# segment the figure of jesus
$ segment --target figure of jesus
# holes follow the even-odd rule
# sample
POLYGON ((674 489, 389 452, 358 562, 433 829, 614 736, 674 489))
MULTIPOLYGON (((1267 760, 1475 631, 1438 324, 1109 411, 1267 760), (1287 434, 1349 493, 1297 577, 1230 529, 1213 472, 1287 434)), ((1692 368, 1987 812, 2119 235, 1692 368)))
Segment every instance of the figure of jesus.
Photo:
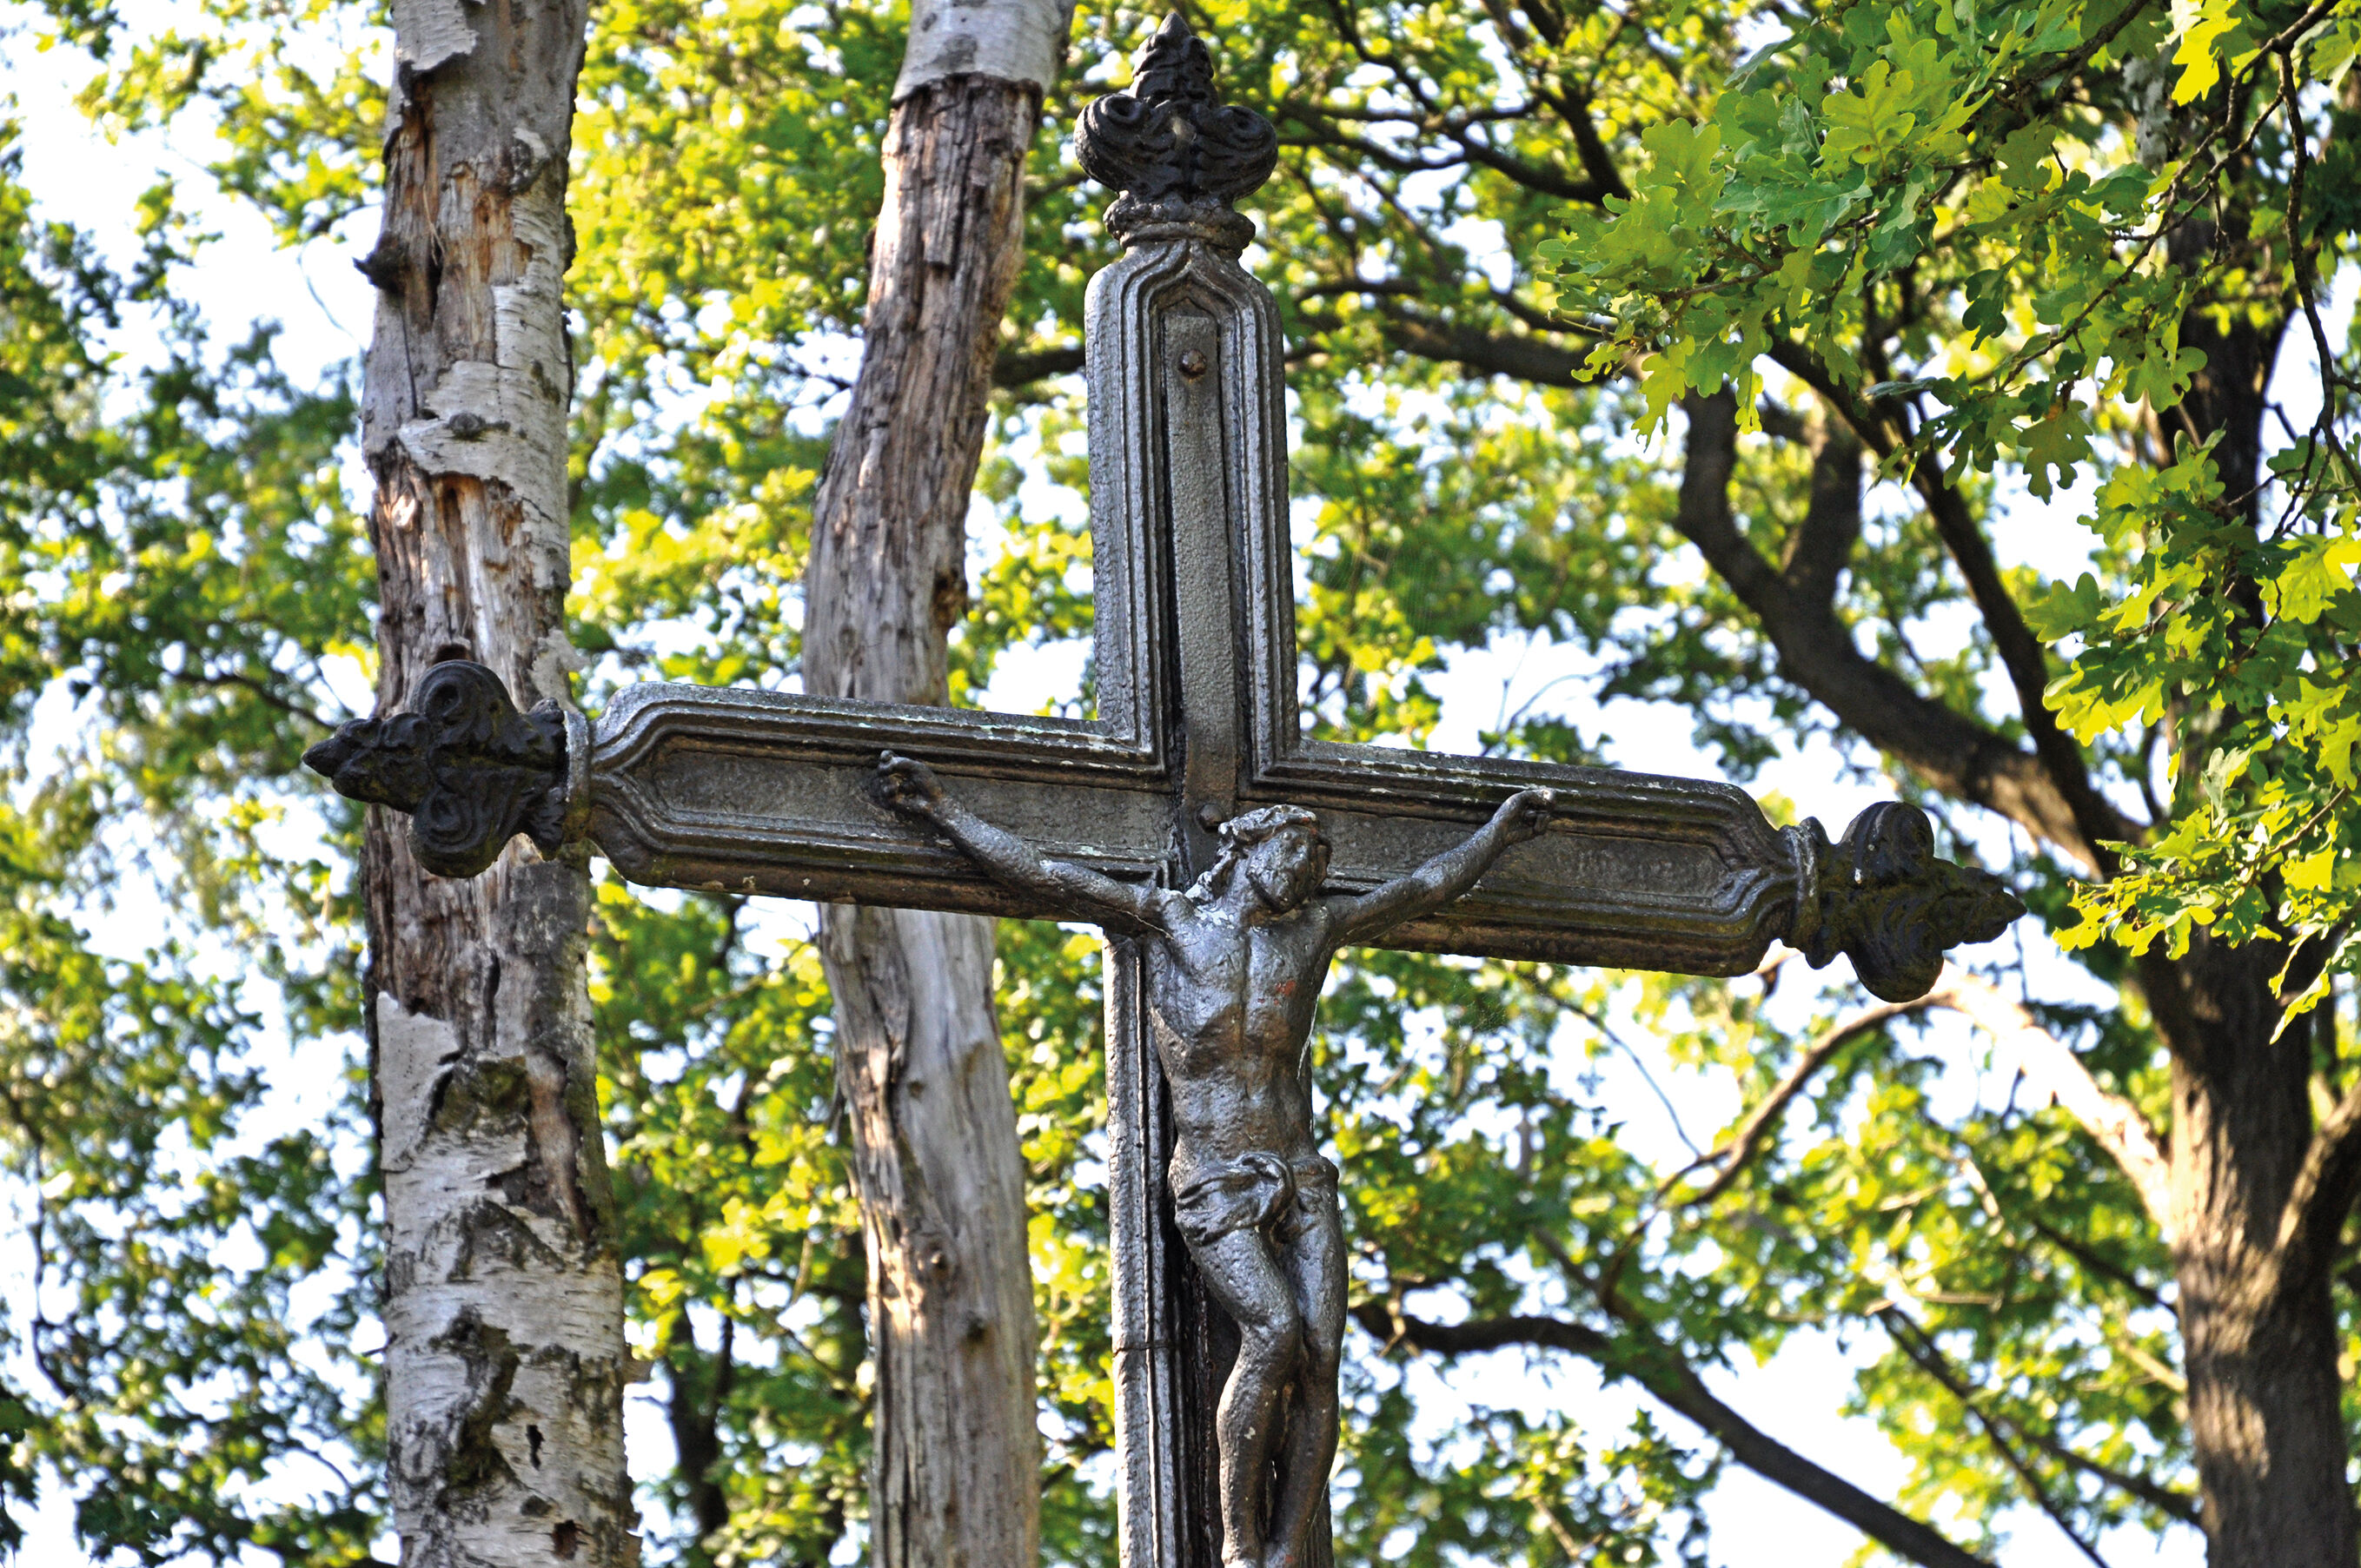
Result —
POLYGON ((1472 888, 1506 848, 1540 833, 1555 802, 1549 789, 1513 794, 1481 829, 1409 873, 1359 895, 1320 895, 1330 852, 1314 812, 1289 805, 1258 807, 1221 823, 1217 861, 1186 893, 1120 882, 1083 866, 1050 860, 950 800, 926 764, 888 752, 878 762, 880 794, 897 811, 937 827, 992 877, 1142 943, 1148 1018, 1169 1089, 1176 1132, 1168 1177, 1179 1229, 1211 1295, 1237 1323, 1241 1347, 1215 1412, 1223 1568, 1298 1568, 1338 1440, 1337 1374, 1347 1304, 1336 1168, 1317 1152, 1303 1062, 1316 1003, 1334 951, 1449 905, 1472 888), (1290 1387, 1294 1395, 1282 1451, 1273 1455, 1274 1428, 1290 1387), (1279 1485, 1275 1500, 1264 1494, 1276 1458, 1279 1485))

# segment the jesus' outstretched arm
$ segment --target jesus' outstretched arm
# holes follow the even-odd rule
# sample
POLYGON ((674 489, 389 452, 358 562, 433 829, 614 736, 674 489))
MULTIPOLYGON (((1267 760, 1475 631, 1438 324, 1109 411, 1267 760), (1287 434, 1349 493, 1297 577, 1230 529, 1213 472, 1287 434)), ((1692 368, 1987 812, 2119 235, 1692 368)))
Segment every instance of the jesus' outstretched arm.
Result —
POLYGON ((1490 820, 1460 844, 1435 856, 1414 870, 1358 896, 1334 899, 1330 904, 1334 939, 1341 946, 1366 939, 1401 923, 1444 907, 1472 889, 1506 848, 1539 835, 1555 805, 1554 792, 1543 787, 1519 791, 1503 802, 1490 820))
POLYGON ((878 787, 886 803, 898 812, 935 825, 995 881, 1044 897, 1075 918, 1093 921, 1130 935, 1162 930, 1152 889, 1131 886, 1081 865, 1042 858, 1019 838, 980 818, 945 793, 939 779, 926 763, 888 751, 880 755, 877 771, 878 787))

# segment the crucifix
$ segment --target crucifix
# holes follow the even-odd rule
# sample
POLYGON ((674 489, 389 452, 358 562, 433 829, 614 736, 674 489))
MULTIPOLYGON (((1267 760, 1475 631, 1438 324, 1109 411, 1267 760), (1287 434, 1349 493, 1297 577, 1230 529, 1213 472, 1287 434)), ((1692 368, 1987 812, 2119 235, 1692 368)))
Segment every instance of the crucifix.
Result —
POLYGON ((1087 722, 655 683, 624 687, 595 722, 550 703, 521 714, 490 670, 457 660, 430 669, 405 713, 348 724, 305 758, 345 795, 411 813, 420 862, 442 876, 479 874, 522 833, 544 853, 587 839, 630 881, 655 886, 1094 922, 1104 927, 1118 1512, 1126 1568, 1325 1568, 1344 1287, 1336 1169, 1317 1153, 1305 1044, 1330 955, 1346 944, 1717 975, 1746 973, 1781 939, 1821 967, 1842 952, 1877 996, 1908 1001, 1932 986, 1948 946, 1995 938, 2023 908, 1991 874, 1937 859, 1926 815, 1901 803, 1872 806, 1833 844, 1816 821, 1774 830, 1745 792, 1725 784, 1512 760, 1465 758, 1307 739, 1299 710, 1280 342, 1275 302, 1238 263, 1254 225, 1232 208, 1272 171, 1278 138, 1263 115, 1217 101, 1206 47, 1174 15, 1138 57, 1134 84, 1083 111, 1076 144, 1085 171, 1120 194, 1105 218, 1126 254, 1092 280, 1085 307, 1098 717, 1087 722))

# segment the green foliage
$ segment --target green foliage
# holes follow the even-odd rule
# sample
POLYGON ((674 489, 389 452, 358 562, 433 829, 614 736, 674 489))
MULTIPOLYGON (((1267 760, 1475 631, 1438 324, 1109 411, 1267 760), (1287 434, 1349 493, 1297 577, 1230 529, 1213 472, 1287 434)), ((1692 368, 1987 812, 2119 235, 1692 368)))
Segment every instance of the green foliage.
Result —
MULTIPOLYGON (((2242 11, 2087 14, 2054 4, 1848 4, 1743 58, 1753 14, 1730 5, 1394 5, 1194 9, 1232 97, 1271 108, 1286 141, 1248 260, 1281 298, 1290 358, 1304 681, 1320 734, 1431 744, 1442 718, 1439 674, 1468 650, 1522 647, 1577 674, 1499 709, 1484 745, 1565 761, 1650 762, 1621 700, 1671 705, 1733 777, 1828 744, 1852 771, 1881 766, 1730 575, 1699 562, 1676 452, 1652 438, 1668 410, 1730 381, 1746 387, 1729 522, 1766 571, 1785 571, 1843 475, 1846 422, 1898 433, 1826 596, 1830 637, 1997 745, 2025 740, 1993 622, 1947 562, 1930 481, 1974 523, 1993 515, 2006 465, 2048 489, 2102 470, 2103 537, 2087 587, 2007 585, 2074 658, 2051 666, 2061 713, 2120 794, 2137 794, 2141 740, 2120 722, 2169 729, 2170 823, 2073 914, 2066 880, 2040 845, 2009 868, 2052 926, 2184 939, 2200 916, 2329 929, 2348 910, 2352 447, 2336 413, 2289 449, 2273 532, 2195 446, 2172 448, 2127 408, 2197 386, 2201 348, 2181 341, 2183 306, 2239 315, 2263 286, 2167 261, 2162 225, 2226 192, 2217 221, 2333 259, 2360 199, 2318 89, 2299 106, 2316 128, 2299 219, 2277 76, 2242 11), (2130 160, 2144 115, 2172 155, 2151 170, 2130 160)), ((14 1082, 46 1084, 62 1045, 84 1053, 80 1108, 1 1132, 13 1171, 60 1188, 67 1278, 140 1328, 89 1347, 82 1406, 0 1387, 0 1497, 21 1499, 37 1465, 82 1497, 93 1552, 365 1556, 378 1503, 361 1383, 320 1371, 366 1301, 357 1132, 255 1144, 257 1018, 271 1005, 205 978, 242 968, 275 984, 300 1060, 332 1062, 352 1017, 349 821, 293 775, 293 754, 330 707, 323 662, 366 656, 367 567, 332 465, 351 409, 341 392, 299 393, 271 368, 267 343, 208 351, 195 336, 197 277, 169 192, 157 196, 144 271, 117 280, 69 235, 44 227, 5 181, 11 249, 0 282, 0 710, 11 750, 0 872, 27 931, 23 965, 0 969, 0 1052, 14 1082), (156 874, 195 944, 132 960, 94 945, 105 897, 156 874), (95 346, 110 311, 178 301, 172 369, 131 384, 95 346), (355 1460, 349 1484, 285 1505, 225 1481, 355 1460), (38 705, 72 697, 91 720, 54 762, 30 750, 38 705), (312 1320, 278 1308, 311 1269, 344 1281, 336 1307, 312 1320), (213 1243, 279 1226, 251 1267, 213 1243), (187 1390, 236 1367, 244 1391, 216 1406, 187 1390), (291 858, 283 847, 325 809, 328 846, 291 858), (117 1256, 118 1212, 157 1239, 117 1256), (126 1126, 165 1153, 109 1152, 126 1126)), ((1666 1366, 1745 1371, 1798 1332, 1847 1340, 1864 1367, 1852 1391, 1910 1462, 1899 1504, 1989 1542, 2037 1496, 2077 1528, 2162 1528, 2187 1477, 2168 1256, 2121 1174, 2060 1112, 1996 1083, 1963 1095, 1949 1038, 1902 1021, 1849 1040, 1729 1179, 1642 1157, 1634 1127, 1658 1117, 1626 1064, 1669 1058, 1686 1075, 1669 1096, 1692 1124, 1761 1102, 1838 1020, 1792 977, 1722 984, 1368 955, 1339 972, 1316 1045, 1325 1128, 1348 1182, 1356 1306, 1451 1322, 1549 1317, 1598 1336, 1601 1377, 1644 1388, 1666 1366), (2153 1482, 2152 1496, 2104 1483, 2091 1464, 2153 1482)), ((571 165, 578 366, 574 637, 595 659, 584 699, 634 677, 779 685, 793 679, 805 551, 831 405, 851 362, 899 14, 864 4, 599 8, 571 165)), ((642 1479, 670 1530, 650 1559, 693 1564, 823 1560, 861 1529, 866 1391, 859 1222, 833 1130, 826 999, 812 956, 784 922, 725 903, 600 888, 595 937, 602 1081, 630 1258, 636 1348, 680 1462, 642 1479)), ((1702 1563, 1703 1500, 1723 1455, 1684 1420, 1583 1421, 1499 1392, 1527 1365, 1571 1387, 1571 1353, 1530 1343, 1460 1364, 1356 1320, 1339 1538, 1348 1561, 1702 1563), (1409 1387, 1412 1362, 1465 1400, 1439 1437, 1409 1387)), ((134 34, 111 9, 60 4, 60 37, 90 48, 104 73, 84 98, 114 124, 220 126, 208 176, 291 240, 364 210, 375 175, 374 12, 188 0, 170 30, 134 34)), ((1042 1359, 1046 1558, 1113 1562, 1094 938, 1004 925, 1001 1015, 1031 1187, 1042 1359)), ((1012 650, 1088 636, 1080 389, 1074 378, 1002 393, 983 487, 1006 546, 980 562, 955 635, 955 700, 975 702, 1012 650)), ((1012 355, 1079 343, 1081 292, 1112 252, 1064 144, 1159 16, 1112 5, 1079 16, 1030 176, 1012 355)), ((2040 1013, 2104 1081, 2163 1118, 2167 1077, 2137 1005, 2040 1013)), ((2361 41, 2332 11, 2296 53, 2303 80, 2330 83, 2361 41)), ((2078 952, 2102 983, 2121 954, 2078 952)))
POLYGON ((33 214, 11 124, 0 126, 0 1157, 27 1207, 35 1276, 0 1320, 0 1344, 29 1381, 0 1391, 0 1508, 28 1501, 43 1470, 69 1487, 85 1540, 141 1563, 268 1555, 308 1563, 365 1559, 378 1530, 378 1420, 360 1339, 370 1249, 360 1223, 374 1184, 352 1157, 358 1102, 335 1044, 313 1045, 326 1117, 291 1130, 269 1113, 268 1025, 312 1040, 352 1017, 347 918, 317 851, 285 854, 289 774, 319 724, 309 713, 322 662, 365 636, 367 565, 343 502, 336 453, 356 411, 341 384, 302 395, 272 368, 267 333, 221 353, 164 291, 188 257, 167 189, 152 194, 140 269, 118 277, 73 230, 33 214), (110 365, 99 334, 161 305, 166 358, 134 379, 110 365), (276 992, 270 1018, 236 977, 241 966, 276 992), (130 915, 160 894, 181 918, 160 926, 130 915))
POLYGON ((2160 725, 2175 731, 2161 759, 2168 817, 2147 841, 2113 843, 2125 872, 2078 892, 2070 948, 2103 940, 2183 956, 2201 927, 2235 945, 2266 938, 2316 954, 2287 997, 2301 1013, 2357 960, 2344 940, 2361 896, 2361 830, 2350 757, 2361 716, 2345 668, 2361 622, 2351 345, 2333 345, 2323 323, 2320 280, 2353 244, 2352 111, 2340 89, 2361 36, 2361 10, 2337 5, 2297 15, 2220 0, 2176 7, 2004 3, 1840 6, 1749 56, 1699 120, 1647 132, 1650 162, 1627 200, 1612 197, 1534 249, 1554 270, 1560 308, 1598 326, 1594 369, 1642 353, 1649 415, 1730 381, 1751 411, 1765 362, 1795 370, 1839 402, 1891 408, 1897 472, 1947 458, 1955 474, 2017 465, 2036 497, 2095 468, 2102 572, 2050 586, 2025 606, 2026 624, 2070 656, 2047 694, 2066 729, 2087 745, 2160 725), (2271 458, 2258 492, 2237 466, 2223 473, 2223 431, 2191 441, 2174 418, 2210 355, 2182 339, 2184 317, 2201 303, 2227 319, 2299 320, 2322 364, 2318 417, 2271 458), (1882 312, 1898 319, 1908 363, 1857 352, 1882 312), (2200 225, 2236 240, 2193 262, 2187 242, 2200 225))
MULTIPOLYGON (((2098 527, 2132 564, 2123 598, 2110 598, 2087 573, 2071 587, 2056 584, 2031 619, 2044 635, 2080 637, 2083 648, 2050 694, 2066 724, 2085 739, 2133 720, 2154 725, 2168 712, 2210 709, 2207 737, 2172 755, 2179 815, 2152 842, 2125 848, 2127 873, 2078 898, 2083 923, 2062 937, 2071 946, 2111 937, 2141 952, 2160 937, 2173 957, 2187 951, 2194 927, 2235 943, 2270 938, 2342 943, 2361 894, 2361 811, 2355 807, 2353 744, 2361 735, 2361 705, 2346 670, 2347 651, 2361 634, 2361 600, 2350 575, 2361 550, 2351 531, 2361 499, 2333 477, 2300 486, 2280 528, 2260 533, 2222 503, 2222 483, 2203 451, 2186 450, 2169 469, 2117 473, 2101 490, 2098 527)), ((2274 460, 2280 474, 2300 475, 2305 462, 2345 461, 2336 432, 2324 430, 2274 460)), ((2298 1014, 2327 994, 2331 975, 2353 961, 2342 952, 2291 1000, 2298 1014)))
POLYGON ((689 1463, 659 1485, 675 1517, 727 1520, 704 1544, 708 1562, 822 1560, 860 1507, 866 1451, 862 1257, 859 1222, 840 1156, 829 1135, 834 1080, 825 1048, 826 994, 815 954, 799 945, 770 959, 746 951, 742 903, 692 900, 664 913, 610 882, 598 890, 594 994, 626 1255, 632 1260, 637 1353, 664 1366, 672 1431, 689 1463))

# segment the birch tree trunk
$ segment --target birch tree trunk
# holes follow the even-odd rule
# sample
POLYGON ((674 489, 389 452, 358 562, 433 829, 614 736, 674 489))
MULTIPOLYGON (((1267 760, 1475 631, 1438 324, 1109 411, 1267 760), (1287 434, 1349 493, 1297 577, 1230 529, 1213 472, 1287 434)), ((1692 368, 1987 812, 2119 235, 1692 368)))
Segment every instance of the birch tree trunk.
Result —
MULTIPOLYGON (((1038 1559, 1039 1488, 1033 1320, 1021 1157, 993 1000, 993 922, 930 912, 829 906, 821 911, 821 953, 836 1004, 837 1071, 849 1114, 867 1247, 874 1382, 871 1560, 881 1568, 1021 1568, 1038 1559)), ((862 364, 816 502, 804 641, 804 686, 814 694, 916 705, 947 701, 947 635, 965 608, 964 522, 983 436, 994 349, 1020 258, 1022 165, 1061 55, 1071 7, 1053 0, 918 1, 885 145, 885 196, 874 234, 862 364)))
MULTIPOLYGON (((572 1563, 617 1568, 639 1559, 620 1423, 626 1354, 612 1198, 600 1140, 586 983, 587 857, 545 861, 520 838, 481 878, 445 881, 418 867, 401 819, 373 807, 363 852, 372 959, 366 992, 387 1226, 384 1295, 390 1495, 405 1568, 572 1563)), ((562 622, 569 570, 566 433, 572 375, 560 291, 571 247, 564 203, 573 100, 588 13, 582 0, 462 5, 458 0, 395 0, 396 70, 385 142, 384 230, 362 269, 380 292, 365 390, 364 452, 376 485, 371 517, 380 592, 379 710, 401 709, 430 663, 460 656, 490 665, 523 704, 567 697, 575 657, 562 622)))

